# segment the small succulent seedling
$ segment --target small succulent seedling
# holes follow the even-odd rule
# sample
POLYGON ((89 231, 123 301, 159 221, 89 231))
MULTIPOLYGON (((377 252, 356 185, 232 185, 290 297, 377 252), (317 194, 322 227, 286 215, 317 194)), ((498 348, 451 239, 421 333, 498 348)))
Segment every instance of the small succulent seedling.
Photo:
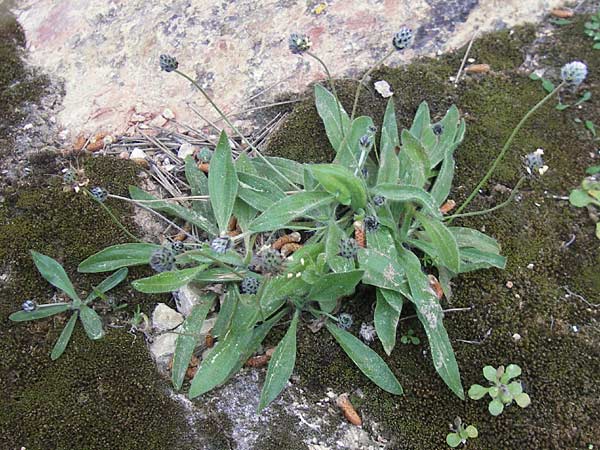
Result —
POLYGON ((22 305, 22 309, 10 315, 9 319, 16 322, 21 322, 45 318, 68 311, 72 313, 70 318, 60 335, 51 353, 51 359, 55 360, 60 357, 65 350, 71 337, 78 316, 89 339, 96 340, 104 336, 102 321, 97 312, 88 305, 95 299, 105 297, 104 294, 115 287, 125 279, 128 273, 128 268, 121 268, 108 277, 95 287, 85 300, 81 300, 62 266, 52 258, 31 250, 32 258, 41 275, 51 284, 65 293, 73 301, 37 305, 33 300, 27 300, 22 305))
POLYGON ((593 46, 594 49, 600 49, 600 8, 595 15, 591 16, 590 20, 584 24, 585 30, 585 34, 591 38, 592 38, 594 43, 593 46))
POLYGON ((523 392, 521 381, 509 381, 521 375, 521 368, 517 365, 511 364, 506 367, 500 365, 497 369, 491 366, 485 366, 483 369, 483 375, 490 383, 491 387, 485 387, 475 384, 470 387, 468 394, 471 399, 478 400, 488 394, 492 399, 488 406, 489 413, 495 416, 500 415, 503 411, 505 406, 509 405, 514 401, 522 408, 527 407, 531 401, 529 395, 523 392))
POLYGON ((405 335, 401 336, 401 343, 406 344, 411 344, 416 345, 420 344, 420 338, 416 336, 415 336, 414 332, 413 328, 409 329, 405 335))
POLYGON ((478 431, 476 427, 472 425, 465 426, 460 418, 456 417, 454 424, 451 428, 452 432, 447 435, 446 440, 447 443, 450 447, 455 448, 461 444, 466 445, 468 439, 478 437, 478 431))
MULTIPOLYGON (((586 172, 589 176, 584 179, 581 184, 580 189, 573 189, 570 194, 569 200, 572 205, 576 207, 600 207, 600 166, 594 166, 587 169, 586 172)), ((596 235, 599 240, 600 238, 600 221, 596 225, 596 235)))

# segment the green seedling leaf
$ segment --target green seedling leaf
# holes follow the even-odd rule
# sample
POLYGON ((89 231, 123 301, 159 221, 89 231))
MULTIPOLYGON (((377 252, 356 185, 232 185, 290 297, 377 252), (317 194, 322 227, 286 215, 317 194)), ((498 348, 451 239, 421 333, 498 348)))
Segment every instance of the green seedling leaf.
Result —
POLYGON ((549 80, 542 78, 542 86, 545 91, 549 93, 553 91, 555 89, 555 85, 549 80))
POLYGON ((89 303, 98 297, 98 293, 103 293, 107 292, 115 287, 123 281, 127 277, 128 273, 128 268, 121 268, 102 281, 99 285, 95 287, 85 300, 85 303, 89 303))
POLYGON ((301 217, 311 210, 327 204, 333 201, 334 196, 326 192, 302 192, 289 196, 277 202, 250 223, 249 228, 254 232, 260 232, 276 230, 283 228, 294 219, 301 217))
POLYGON ((489 389, 480 385, 476 384, 474 384, 469 388, 468 395, 471 399, 476 400, 478 400, 482 398, 488 393, 489 389))
POLYGON ((488 411, 489 411, 491 415, 496 416, 500 415, 503 411, 504 407, 504 404, 498 399, 494 399, 489 403, 488 407, 488 411))
POLYGON ((522 372, 521 367, 515 364, 509 364, 506 368, 504 374, 502 378, 503 382, 505 381, 508 382, 509 380, 520 376, 522 372))
POLYGON ((378 386, 388 392, 397 395, 401 395, 403 391, 402 387, 388 366, 379 355, 353 335, 330 322, 327 322, 326 327, 349 357, 366 376, 378 386))
POLYGON ((465 430, 469 438, 477 438, 478 436, 478 430, 472 425, 468 425, 465 430))
POLYGON ((594 137, 598 136, 597 135, 594 123, 592 121, 588 120, 587 120, 583 123, 585 123, 585 127, 591 132, 594 137))
POLYGON ((458 433, 449 433, 446 438, 447 443, 450 447, 455 448, 459 446, 461 444, 462 440, 458 433))
POLYGON ((382 124, 380 146, 380 166, 377 175, 377 184, 390 183, 396 183, 398 179, 399 169, 399 160, 396 151, 400 144, 393 100, 390 98, 388 101, 382 124))
POLYGON ((152 276, 136 280, 132 282, 132 286, 137 290, 144 293, 162 293, 175 291, 196 278, 199 273, 206 269, 207 265, 203 265, 195 267, 179 270, 177 270, 162 272, 152 276))
POLYGON ((52 258, 32 250, 30 252, 37 268, 41 275, 51 284, 66 293, 69 297, 75 301, 80 301, 79 297, 76 292, 71 282, 62 266, 57 261, 52 258))
POLYGON ((86 305, 82 305, 79 310, 79 317, 86 333, 90 339, 95 340, 102 338, 104 335, 103 325, 100 317, 96 311, 86 305))
POLYGON ((293 371, 296 358, 296 337, 299 312, 296 311, 287 332, 276 348, 270 360, 264 385, 261 394, 258 409, 259 413, 278 396, 285 387, 293 371))
POLYGON ((464 399, 464 394, 457 362, 449 339, 443 324, 443 313, 438 300, 430 287, 428 277, 422 272, 420 260, 415 254, 405 249, 401 249, 399 253, 400 262, 405 270, 410 288, 412 302, 416 305, 417 315, 423 326, 428 337, 432 359, 435 369, 447 385, 459 398, 464 399))
POLYGON ((238 179, 233 160, 229 140, 225 132, 221 132, 220 138, 210 163, 210 167, 208 179, 208 185, 211 204, 218 226, 220 232, 227 232, 227 226, 232 213, 235 200, 237 195, 238 185, 238 179))
POLYGON ((176 390, 180 390, 192 356, 199 339, 199 334, 205 319, 214 302, 215 297, 214 293, 201 295, 199 300, 181 326, 180 333, 177 337, 173 360, 171 379, 176 390))
POLYGON ((161 200, 154 196, 135 186, 129 186, 129 191, 130 197, 134 200, 138 200, 144 206, 153 210, 164 213, 171 216, 178 217, 196 226, 210 234, 218 234, 218 231, 213 222, 192 209, 186 208, 178 204, 171 201, 161 200))
POLYGON ((444 266, 454 272, 458 272, 460 268, 460 256, 457 242, 454 236, 442 222, 438 220, 432 219, 425 215, 417 212, 415 216, 421 223, 431 242, 435 248, 440 261, 444 266))
POLYGON ((507 387, 510 393, 515 397, 523 392, 523 390, 521 382, 515 381, 510 383, 507 387))
POLYGON ((79 264, 78 271, 85 273, 94 273, 112 271, 124 267, 148 264, 151 257, 152 253, 161 247, 160 245, 145 243, 126 243, 112 246, 104 249, 87 258, 79 264))
POLYGON ((318 281, 313 284, 308 296, 309 300, 324 302, 335 300, 339 298, 353 294, 357 285, 360 281, 364 272, 363 270, 352 270, 352 271, 336 273, 330 273, 322 275, 318 281))
POLYGON ((586 170, 586 174, 590 175, 594 175, 600 173, 600 165, 596 166, 592 166, 587 168, 586 170))
POLYGON ((51 353, 51 359, 54 360, 58 359, 64 352, 69 342, 75 325, 79 314, 76 310, 71 316, 65 327, 63 329, 58 339, 55 344, 51 353))
POLYGON ((531 401, 531 400, 528 394, 524 393, 521 393, 515 396, 515 400, 518 406, 522 408, 524 408, 530 405, 531 401))
POLYGON ((594 201, 592 197, 588 195, 585 191, 579 189, 575 189, 571 191, 569 196, 569 200, 572 205, 576 207, 584 207, 590 204, 594 201))
MULTIPOLYGON (((193 196, 200 196, 209 195, 208 180, 207 176, 197 167, 196 163, 192 157, 190 156, 185 158, 185 175, 193 196)), ((193 210, 210 221, 214 221, 214 215, 211 206, 210 201, 198 200, 191 200, 193 210)))
POLYGON ((387 183, 375 186, 372 190, 373 194, 381 195, 388 199, 403 202, 411 202, 420 205, 423 209, 423 211, 435 218, 441 218, 441 214, 437 206, 437 202, 429 193, 422 189, 414 186, 410 186, 387 183))
POLYGON ((315 102, 318 113, 322 120, 329 140, 334 150, 338 153, 346 131, 350 128, 350 121, 349 117, 335 96, 323 87, 317 84, 315 87, 315 102), (341 112, 341 123, 340 120, 340 110, 341 112))
POLYGON ((389 304, 383 294, 381 289, 377 288, 376 293, 376 306, 374 314, 374 322, 377 335, 382 344, 383 347, 386 354, 390 355, 396 343, 396 335, 397 327, 400 316, 400 312, 389 304))
POLYGON ((540 80, 542 78, 534 72, 532 72, 529 76, 530 79, 536 81, 540 80))
POLYGON ((314 164, 306 167, 310 173, 321 185, 326 191, 335 196, 338 201, 344 205, 351 205, 354 210, 358 210, 366 206, 367 198, 366 188, 364 182, 343 166, 336 164, 314 164))
POLYGON ((591 91, 585 91, 583 94, 577 101, 573 106, 578 106, 583 103, 590 100, 592 96, 592 95, 591 91))
POLYGON ((54 304, 38 305, 36 309, 32 311, 23 311, 23 310, 12 313, 9 317, 11 321, 19 322, 35 320, 52 316, 53 315, 58 314, 71 309, 72 307, 71 303, 56 303, 54 304))
POLYGON ((269 208, 274 203, 286 197, 286 193, 274 183, 269 180, 259 176, 239 172, 238 175, 239 182, 238 191, 238 196, 249 205, 261 212, 269 208))
POLYGON ((491 382, 496 382, 497 378, 497 369, 492 366, 488 365, 483 368, 483 374, 485 379, 491 382))
POLYGON ((556 109, 560 111, 561 111, 565 110, 570 107, 570 105, 561 103, 559 103, 555 106, 555 110, 556 109))

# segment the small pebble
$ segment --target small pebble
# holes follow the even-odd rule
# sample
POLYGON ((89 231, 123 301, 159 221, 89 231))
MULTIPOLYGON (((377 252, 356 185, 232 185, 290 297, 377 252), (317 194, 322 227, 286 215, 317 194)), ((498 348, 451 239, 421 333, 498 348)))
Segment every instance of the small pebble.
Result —
POLYGON ((534 268, 534 264, 532 263, 531 263, 527 265, 527 269, 532 270, 534 268))
POLYGON ((513 289, 512 288, 514 285, 515 284, 511 281, 507 281, 506 283, 506 287, 509 289, 513 289))
POLYGON ((171 109, 167 108, 166 107, 162 113, 162 116, 166 119, 173 120, 171 119, 175 119, 175 115, 173 111, 171 109))
POLYGON ((521 335, 517 333, 516 333, 512 335, 512 339, 516 342, 519 342, 517 341, 521 340, 521 335))
POLYGON ((122 159, 126 160, 129 159, 129 153, 126 151, 124 151, 119 154, 119 158, 122 159))

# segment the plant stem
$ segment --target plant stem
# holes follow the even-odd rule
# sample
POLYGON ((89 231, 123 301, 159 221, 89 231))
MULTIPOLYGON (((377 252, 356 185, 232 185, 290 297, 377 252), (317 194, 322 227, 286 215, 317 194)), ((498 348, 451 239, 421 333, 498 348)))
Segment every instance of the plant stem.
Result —
POLYGON ((518 192, 518 190, 526 178, 527 177, 521 177, 513 189, 509 197, 503 202, 491 208, 483 210, 470 212, 461 214, 457 213, 446 217, 442 220, 447 220, 451 221, 456 218, 463 217, 470 217, 474 216, 487 214, 499 209, 507 205, 511 202, 518 192))
POLYGON ((341 109, 342 108, 340 99, 337 94, 333 80, 328 68, 324 62, 316 55, 308 51, 307 50, 306 54, 316 60, 324 69, 326 73, 330 87, 334 96, 336 100, 341 135, 344 136, 346 132, 344 129, 343 125, 341 109))
POLYGON ((241 138, 243 142, 251 148, 260 159, 276 173, 292 186, 298 189, 300 188, 296 185, 284 175, 265 157, 262 154, 246 137, 234 126, 228 118, 199 84, 186 74, 178 70, 174 70, 174 72, 186 79, 195 87, 196 87, 231 129, 241 138))
POLYGON ((478 193, 481 188, 485 185, 503 158, 513 141, 515 137, 528 119, 560 90, 565 84, 565 82, 561 82, 557 87, 532 108, 525 115, 513 130, 507 141, 505 143, 501 151, 496 158, 488 171, 468 197, 458 209, 454 215, 458 215, 474 198, 478 193))
MULTIPOLYGON (((143 241, 135 236, 125 228, 125 227, 119 220, 105 204, 96 200, 97 203, 105 210, 112 220, 128 237, 137 242, 143 242, 143 241)), ((85 191, 91 196, 91 193, 86 189, 85 191)))
POLYGON ((350 118, 350 123, 354 119, 360 95, 360 91, 363 84, 371 73, 376 68, 384 62, 391 55, 397 51, 394 47, 393 49, 386 54, 369 69, 363 76, 360 81, 356 91, 352 110, 350 118))

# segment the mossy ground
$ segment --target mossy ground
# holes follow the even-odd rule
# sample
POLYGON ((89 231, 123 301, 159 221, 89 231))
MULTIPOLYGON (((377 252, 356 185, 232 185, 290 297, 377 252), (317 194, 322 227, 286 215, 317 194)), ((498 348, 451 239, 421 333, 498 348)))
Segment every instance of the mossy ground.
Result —
MULTIPOLYGON (((519 364, 523 369, 522 381, 533 402, 527 409, 510 407, 498 419, 489 416, 486 400, 463 402, 453 396, 435 372, 426 346, 398 345, 391 357, 384 357, 406 389, 403 397, 390 396, 369 383, 324 331, 315 335, 303 327, 299 333, 297 372, 302 386, 321 397, 325 388, 351 392, 359 388, 366 393, 358 408, 363 417, 381 423, 393 441, 392 449, 445 449, 445 436, 456 415, 477 426, 480 436, 467 445, 474 449, 587 449, 589 444, 600 445, 598 403, 600 366, 597 323, 600 300, 600 244, 593 235, 593 224, 585 210, 577 209, 551 195, 565 195, 580 182, 599 144, 576 118, 600 124, 600 54, 583 35, 584 17, 579 17, 572 24, 555 29, 553 35, 536 44, 544 66, 558 68, 574 58, 588 63, 590 75, 578 93, 590 89, 593 100, 562 112, 554 110, 555 100, 547 104, 528 122, 485 189, 469 209, 484 209, 501 202, 507 196, 492 189, 497 184, 512 187, 523 172, 521 157, 542 147, 550 169, 542 179, 528 181, 516 202, 492 214, 460 221, 460 225, 477 228, 497 238, 509 260, 505 271, 487 270, 461 276, 454 281, 454 297, 445 307, 474 309, 446 315, 445 324, 457 355, 465 391, 472 384, 485 382, 480 371, 484 365, 519 364), (584 298, 564 297, 568 289, 584 298), (456 340, 480 341, 491 332, 480 344, 463 343, 456 340), (563 245, 574 236, 575 240, 569 247, 563 245), (514 284, 511 290, 505 286, 508 280, 514 284), (516 332, 522 337, 517 341, 512 338, 516 332)), ((471 54, 478 62, 491 64, 492 72, 484 75, 467 75, 456 90, 448 78, 456 72, 465 49, 439 59, 423 59, 401 69, 381 68, 372 76, 373 82, 384 78, 392 87, 399 126, 408 127, 420 101, 428 101, 434 120, 440 118, 451 104, 456 103, 467 123, 467 138, 457 151, 457 173, 451 197, 461 202, 477 183, 520 118, 545 95, 539 84, 517 70, 524 60, 525 51, 532 48, 536 30, 529 26, 485 36, 474 44, 471 54)), ((312 101, 297 105, 284 126, 271 138, 270 153, 310 161, 327 161, 333 156, 312 101)), ((372 320, 373 295, 366 292, 344 307, 354 315, 356 333, 362 321, 372 320)), ((371 116, 380 124, 386 103, 373 91, 363 92, 358 113, 371 116)), ((345 108, 350 111, 354 83, 340 82, 337 88, 345 108)), ((397 334, 401 335, 410 327, 426 342, 418 320, 402 321, 397 334)), ((563 101, 572 102, 577 96, 565 92, 563 101)), ((380 344, 373 345, 383 355, 380 344)))

